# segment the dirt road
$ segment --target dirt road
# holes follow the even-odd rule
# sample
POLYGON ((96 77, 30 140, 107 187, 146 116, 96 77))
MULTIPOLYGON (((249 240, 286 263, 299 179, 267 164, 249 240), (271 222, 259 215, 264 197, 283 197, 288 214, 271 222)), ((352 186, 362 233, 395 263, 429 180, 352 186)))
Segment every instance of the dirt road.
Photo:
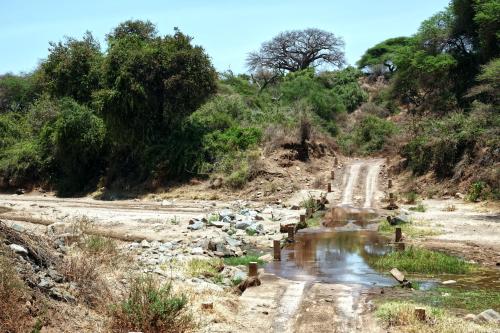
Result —
MULTIPOLYGON (((245 292, 241 300, 243 309, 240 313, 242 318, 257 317, 260 324, 247 328, 251 332, 267 331, 280 332, 376 332, 380 331, 370 313, 370 304, 366 297, 370 289, 355 283, 331 284, 312 281, 292 281, 264 273, 263 277, 265 289, 257 288, 252 288, 245 292), (255 300, 270 299, 268 314, 264 317, 259 313, 255 300)), ((356 160, 348 163, 339 169, 341 173, 333 183, 335 189, 339 189, 329 197, 331 206, 339 205, 362 207, 371 209, 376 208, 378 201, 383 195, 379 190, 379 185, 382 181, 379 176, 383 165, 383 160, 374 159, 370 160, 356 160)))

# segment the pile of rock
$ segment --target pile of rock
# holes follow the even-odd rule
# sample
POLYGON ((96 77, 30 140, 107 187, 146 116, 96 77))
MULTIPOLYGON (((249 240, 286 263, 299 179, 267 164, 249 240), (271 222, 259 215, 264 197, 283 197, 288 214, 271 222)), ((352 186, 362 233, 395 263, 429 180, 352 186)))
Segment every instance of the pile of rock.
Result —
POLYGON ((223 209, 217 214, 212 215, 208 221, 204 216, 192 218, 189 222, 188 229, 193 230, 199 230, 205 227, 214 227, 219 228, 223 231, 231 235, 237 232, 235 230, 243 230, 250 234, 263 234, 265 233, 263 224, 260 221, 265 219, 255 210, 244 208, 238 214, 229 209, 223 209))

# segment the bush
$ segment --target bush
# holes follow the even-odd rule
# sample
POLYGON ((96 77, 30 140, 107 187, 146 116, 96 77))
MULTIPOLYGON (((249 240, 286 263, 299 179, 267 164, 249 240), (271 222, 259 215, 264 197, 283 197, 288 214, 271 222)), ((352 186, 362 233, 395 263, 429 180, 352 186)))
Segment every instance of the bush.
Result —
POLYGON ((0 175, 9 180, 11 185, 17 187, 30 185, 34 182, 39 180, 40 173, 42 168, 42 160, 40 150, 37 142, 33 140, 23 140, 7 148, 0 151, 0 175))
POLYGON ((141 331, 147 333, 179 333, 188 331, 194 328, 193 318, 187 311, 188 300, 184 294, 175 294, 170 283, 161 285, 148 275, 143 277, 136 278, 130 283, 128 296, 118 304, 113 305, 111 309, 112 323, 113 330, 117 332, 130 331, 141 331))
POLYGON ((486 185, 485 182, 481 181, 477 181, 472 184, 469 189, 467 199, 470 201, 475 202, 482 198, 484 195, 484 190, 486 185))
POLYGON ((47 158, 52 164, 54 171, 60 176, 57 182, 58 192, 61 196, 71 194, 84 190, 90 180, 95 179, 102 165, 103 159, 103 152, 106 130, 103 121, 90 110, 86 107, 78 105, 75 101, 65 100, 62 103, 62 112, 58 117, 54 124, 47 124, 42 131, 41 135, 44 152, 47 158))
POLYGON ((382 150, 385 144, 390 137, 397 132, 397 128, 395 124, 389 121, 371 115, 367 115, 357 124, 352 132, 343 134, 339 139, 339 144, 344 153, 349 155, 355 152, 358 152, 362 154, 370 154, 382 150))

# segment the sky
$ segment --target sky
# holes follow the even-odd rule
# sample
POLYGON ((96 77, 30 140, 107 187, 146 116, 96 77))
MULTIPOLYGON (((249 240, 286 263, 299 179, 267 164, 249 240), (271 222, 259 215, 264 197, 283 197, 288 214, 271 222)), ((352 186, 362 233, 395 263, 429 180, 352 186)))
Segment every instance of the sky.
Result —
POLYGON ((348 63, 354 65, 366 49, 390 37, 407 36, 415 33, 422 21, 446 7, 449 0, 316 0, 186 0, 182 1, 160 0, 79 0, 56 1, 52 0, 0 0, 0 73, 16 73, 32 71, 48 53, 49 41, 60 41, 66 36, 81 38, 87 30, 91 31, 105 51, 104 36, 120 23, 129 19, 149 20, 155 24, 161 34, 172 34, 174 26, 194 38, 194 43, 204 47, 218 71, 231 70, 235 73, 246 73, 245 60, 248 53, 258 49, 263 42, 271 39, 281 31, 311 28, 319 28, 343 37, 346 44, 345 51, 348 63))

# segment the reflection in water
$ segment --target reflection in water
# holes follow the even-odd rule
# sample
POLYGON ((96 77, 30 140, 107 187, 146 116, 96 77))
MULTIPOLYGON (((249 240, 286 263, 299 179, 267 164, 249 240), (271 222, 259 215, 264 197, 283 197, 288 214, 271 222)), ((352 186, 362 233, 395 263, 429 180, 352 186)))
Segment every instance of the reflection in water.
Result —
POLYGON ((283 249, 282 254, 282 260, 268 264, 266 270, 279 276, 294 280, 313 281, 332 283, 354 283, 368 285, 394 285, 393 279, 382 275, 370 268, 366 262, 367 257, 373 255, 382 255, 391 249, 385 244, 387 240, 379 236, 376 232, 364 230, 352 231, 334 231, 325 229, 320 232, 305 229, 298 233, 293 244, 283 249))
POLYGON ((341 227, 350 226, 359 229, 359 227, 364 228, 377 216, 376 212, 373 210, 364 208, 364 209, 352 207, 353 206, 335 206, 330 209, 325 215, 323 222, 322 221, 323 226, 331 228, 336 227, 341 227), (356 226, 351 226, 350 224, 354 224, 356 226))

